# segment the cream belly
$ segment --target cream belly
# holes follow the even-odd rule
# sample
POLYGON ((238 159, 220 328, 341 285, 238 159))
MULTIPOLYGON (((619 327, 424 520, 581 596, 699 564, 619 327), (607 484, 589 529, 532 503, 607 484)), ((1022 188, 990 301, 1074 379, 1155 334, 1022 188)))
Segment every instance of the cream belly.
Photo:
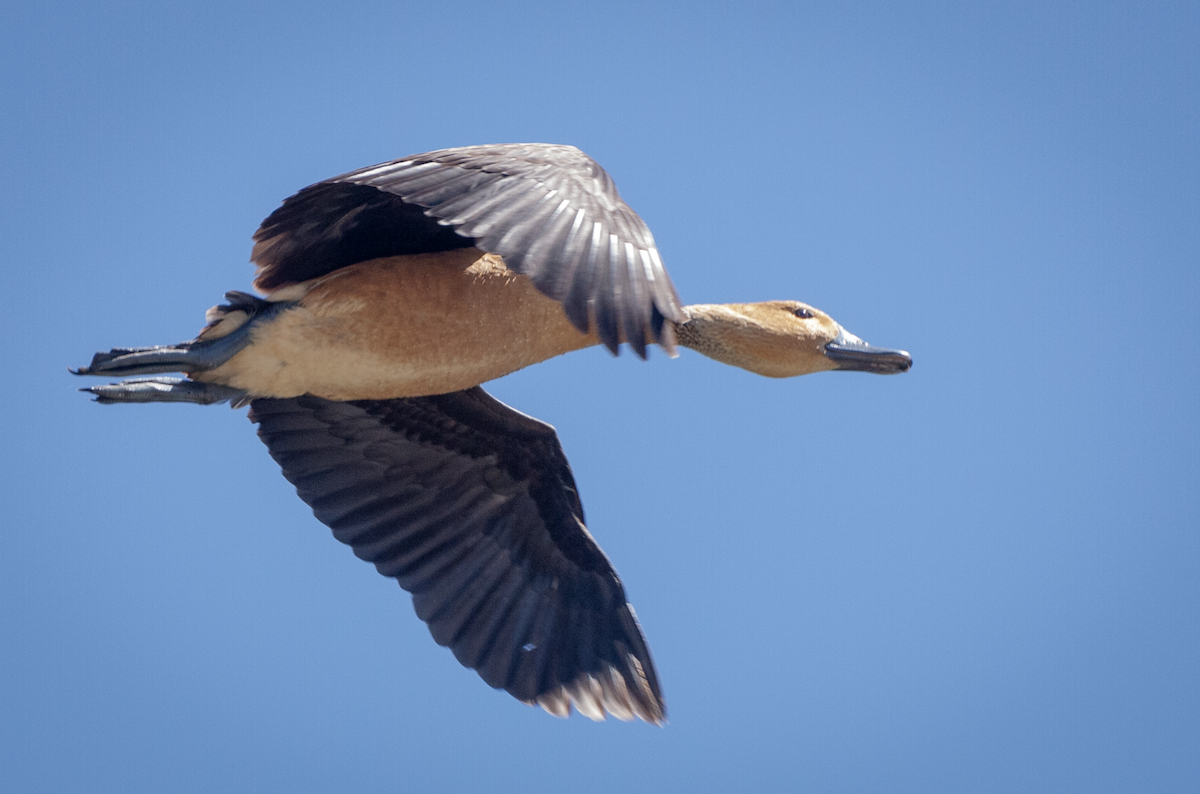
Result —
POLYGON ((582 334, 568 322, 558 302, 541 295, 528 279, 506 269, 500 258, 471 248, 448 252, 378 259, 348 267, 311 282, 285 288, 269 297, 274 300, 299 298, 295 306, 251 329, 251 343, 217 369, 193 374, 194 379, 236 387, 254 396, 288 397, 309 394, 335 400, 382 399, 440 394, 468 388, 565 352, 597 344, 595 334, 582 334))

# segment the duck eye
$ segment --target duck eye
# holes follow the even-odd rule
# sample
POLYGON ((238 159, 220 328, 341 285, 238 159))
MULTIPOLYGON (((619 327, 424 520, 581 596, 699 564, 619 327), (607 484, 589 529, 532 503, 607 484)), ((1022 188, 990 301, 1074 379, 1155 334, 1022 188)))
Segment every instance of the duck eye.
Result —
POLYGON ((803 319, 810 319, 814 316, 811 310, 804 308, 796 308, 792 313, 797 317, 803 319))

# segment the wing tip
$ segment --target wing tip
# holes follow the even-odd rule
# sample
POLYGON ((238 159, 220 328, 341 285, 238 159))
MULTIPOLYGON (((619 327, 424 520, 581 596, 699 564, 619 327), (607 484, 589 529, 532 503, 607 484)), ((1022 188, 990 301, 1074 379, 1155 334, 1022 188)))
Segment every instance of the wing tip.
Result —
POLYGON ((643 672, 641 663, 631 653, 628 658, 629 669, 636 681, 636 687, 631 690, 624 675, 614 665, 608 665, 607 670, 599 675, 584 673, 568 684, 563 684, 530 700, 522 701, 531 706, 538 706, 554 717, 564 719, 569 717, 573 709, 594 722, 606 721, 609 715, 622 722, 628 722, 639 719, 649 724, 661 727, 667 725, 665 704, 660 694, 653 691, 643 672))

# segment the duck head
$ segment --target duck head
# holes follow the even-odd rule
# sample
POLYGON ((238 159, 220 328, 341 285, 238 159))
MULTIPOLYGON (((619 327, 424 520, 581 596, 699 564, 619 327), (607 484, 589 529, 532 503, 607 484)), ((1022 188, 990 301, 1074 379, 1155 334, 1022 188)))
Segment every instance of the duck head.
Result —
POLYGON ((799 301, 768 301, 756 303, 722 304, 702 304, 683 307, 688 321, 676 326, 677 342, 713 359, 769 377, 782 378, 829 370, 847 370, 891 374, 908 371, 913 361, 906 351, 873 347, 844 329, 828 315, 820 310, 799 301))

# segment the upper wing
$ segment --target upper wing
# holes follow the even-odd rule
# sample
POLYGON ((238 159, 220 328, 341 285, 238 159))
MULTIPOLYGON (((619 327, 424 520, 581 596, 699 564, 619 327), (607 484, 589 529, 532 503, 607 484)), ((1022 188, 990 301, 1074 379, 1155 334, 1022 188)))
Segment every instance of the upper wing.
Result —
POLYGON ((647 337, 671 348, 670 328, 662 320, 684 321, 677 294, 662 263, 648 227, 620 197, 611 178, 597 163, 575 147, 549 144, 501 144, 438 150, 355 171, 309 186, 288 199, 257 230, 252 258, 259 268, 255 286, 267 290, 313 278, 344 266, 378 257, 438 251, 471 245, 502 256, 510 269, 529 276, 540 291, 563 304, 567 317, 585 333, 593 315, 600 340, 615 353, 622 337, 644 358, 647 337))
POLYGON ((600 720, 606 711, 619 718, 662 722, 665 708, 647 646, 618 576, 584 526, 582 509, 569 466, 552 427, 514 411, 477 387, 446 395, 378 401, 336 402, 310 396, 252 400, 251 418, 285 476, 337 538, 413 594, 414 606, 439 644, 449 646, 463 665, 476 669, 486 683, 559 716, 567 716, 572 701, 581 713, 600 720))

